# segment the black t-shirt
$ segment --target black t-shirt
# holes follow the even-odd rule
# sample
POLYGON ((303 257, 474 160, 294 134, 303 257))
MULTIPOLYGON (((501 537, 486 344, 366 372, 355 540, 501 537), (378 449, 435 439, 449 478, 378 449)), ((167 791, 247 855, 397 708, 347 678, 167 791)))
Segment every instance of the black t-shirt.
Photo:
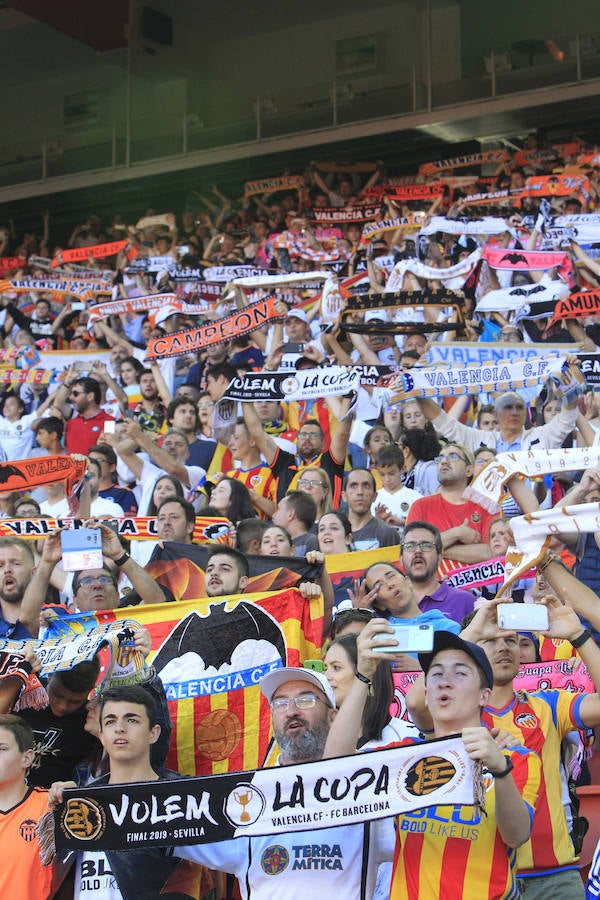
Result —
MULTIPOLYGON (((278 478, 277 499, 281 500, 287 493, 294 478, 305 466, 299 465, 296 457, 292 454, 279 448, 271 467, 274 475, 278 478)), ((338 462, 334 459, 329 451, 325 451, 307 464, 320 467, 327 473, 331 481, 333 497, 332 502, 333 508, 338 508, 340 503, 344 472, 344 461, 338 462)))
POLYGON ((49 788, 53 782, 71 780, 77 765, 100 748, 100 742, 83 729, 87 714, 85 705, 74 712, 64 716, 55 716, 49 707, 42 710, 28 709, 22 710, 17 714, 28 723, 34 732, 35 759, 28 775, 28 783, 33 786, 49 788))

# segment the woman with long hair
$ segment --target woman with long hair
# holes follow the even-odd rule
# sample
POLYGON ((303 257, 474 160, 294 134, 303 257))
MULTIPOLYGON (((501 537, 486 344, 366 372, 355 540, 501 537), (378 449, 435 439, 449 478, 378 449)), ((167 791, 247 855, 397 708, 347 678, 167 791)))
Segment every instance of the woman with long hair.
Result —
POLYGON ((265 529, 262 536, 260 550, 260 555, 267 556, 294 557, 294 552, 292 538, 288 531, 284 527, 274 524, 270 524, 265 529))
POLYGON ((349 518, 341 511, 331 511, 322 515, 318 522, 317 534, 320 551, 326 556, 349 552, 352 548, 352 530, 349 518))
MULTIPOLYGON (((182 484, 173 475, 163 474, 156 479, 147 510, 139 510, 139 516, 156 517, 158 509, 165 500, 175 498, 184 499, 182 484)), ((145 566, 149 560, 157 544, 155 540, 135 540, 130 541, 129 553, 138 565, 145 566)))
POLYGON ((421 409, 420 405, 416 399, 409 399, 402 404, 401 413, 401 420, 402 430, 415 429, 413 428, 424 429, 428 421, 421 409))
MULTIPOLYGON (((394 688, 390 661, 382 660, 378 665, 372 680, 372 695, 367 699, 362 718, 361 734, 357 744, 357 749, 385 744, 416 733, 416 728, 401 720, 391 716, 390 708, 394 699, 394 688)), ((324 657, 325 674, 333 689, 337 707, 341 706, 346 697, 357 671, 357 635, 353 633, 346 633, 333 640, 324 657)))
POLYGON ((166 499, 175 497, 183 499, 184 495, 182 486, 179 480, 170 474, 165 474, 157 478, 152 493, 151 499, 146 512, 139 514, 153 517, 156 516, 159 507, 166 499))
POLYGON ((219 515, 225 517, 234 524, 244 519, 256 517, 256 513, 248 489, 242 482, 230 477, 223 477, 212 490, 208 509, 203 511, 203 515, 219 515))
POLYGON ((136 358, 132 356, 127 356, 122 360, 119 370, 119 381, 127 397, 128 408, 131 409, 142 400, 140 385, 140 379, 145 370, 143 364, 136 358))

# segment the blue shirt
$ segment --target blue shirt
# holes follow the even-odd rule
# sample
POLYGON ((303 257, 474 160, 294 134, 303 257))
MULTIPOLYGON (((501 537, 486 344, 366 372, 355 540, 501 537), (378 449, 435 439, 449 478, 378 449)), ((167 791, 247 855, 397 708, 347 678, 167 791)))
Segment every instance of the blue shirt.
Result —
POLYGON ((437 609, 432 609, 422 613, 418 616, 406 618, 404 617, 388 616, 387 620, 390 625, 411 625, 432 624, 434 631, 438 631, 442 630, 451 632, 458 635, 461 629, 459 623, 450 619, 437 609))
POLYGON ((27 639, 31 640, 33 637, 29 630, 19 621, 15 623, 8 623, 0 613, 0 639, 26 640, 27 639))

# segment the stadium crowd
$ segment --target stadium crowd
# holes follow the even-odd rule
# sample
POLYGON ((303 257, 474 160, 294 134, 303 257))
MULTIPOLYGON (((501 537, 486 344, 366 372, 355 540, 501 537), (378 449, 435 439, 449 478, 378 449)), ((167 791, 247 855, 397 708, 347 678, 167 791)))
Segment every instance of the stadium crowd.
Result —
MULTIPOLYGON (((303 174, 246 182, 242 198, 194 193, 181 214, 147 209, 134 225, 122 214, 108 224, 92 213, 58 246, 47 215, 41 233, 18 234, 10 221, 0 228, 0 481, 0 749, 12 763, 0 763, 0 838, 16 852, 0 873, 0 883, 18 897, 128 898, 138 896, 270 897, 276 888, 292 899, 328 885, 355 897, 600 897, 600 860, 594 860, 585 887, 577 862, 585 830, 573 786, 591 781, 594 728, 600 725, 600 528, 600 152, 575 140, 549 148, 530 135, 520 151, 497 150, 426 163, 413 175, 396 176, 381 163, 311 163, 303 174), (455 734, 488 777, 487 816, 465 806, 417 807, 374 824, 271 835, 175 848, 77 852, 70 876, 60 861, 41 867, 34 828, 50 801, 60 805, 65 785, 116 784, 174 778, 166 764, 188 775, 307 763, 392 745, 402 747, 455 734), (198 649, 188 635, 165 667, 156 664, 165 647, 148 623, 148 607, 197 601, 204 612, 218 598, 263 597, 288 588, 317 625, 313 659, 285 656, 259 682, 272 719, 275 749, 254 763, 199 771, 196 757, 203 739, 182 728, 170 685, 186 680, 169 669, 198 649), (52 666, 50 643, 111 621, 110 611, 126 617, 110 665, 100 652, 52 666), (550 679, 541 687, 519 682, 523 665, 555 664, 589 679, 574 691, 550 679), (165 887, 177 869, 179 856, 197 868, 197 887, 165 887), (500 601, 523 607, 514 628, 498 625, 500 601), (64 539, 81 528, 94 544, 96 556, 64 539), (330 862, 292 867, 300 853, 330 862), (547 623, 536 628, 533 607, 547 612, 547 623), (419 647, 418 630, 432 636, 433 646, 419 647), (399 690, 404 673, 411 673, 410 690, 399 690)), ((235 657, 237 642, 221 657, 230 672, 256 663, 235 657)))

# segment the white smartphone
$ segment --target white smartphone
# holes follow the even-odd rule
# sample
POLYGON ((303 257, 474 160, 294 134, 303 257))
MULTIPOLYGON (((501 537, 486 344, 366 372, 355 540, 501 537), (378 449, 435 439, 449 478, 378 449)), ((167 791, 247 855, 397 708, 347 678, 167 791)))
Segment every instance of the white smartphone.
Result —
POLYGON ((548 612, 547 607, 538 603, 500 603, 497 608, 497 620, 500 628, 513 631, 544 631, 549 629, 548 612))
MULTIPOLYGON (((433 649, 434 631, 432 624, 423 624, 419 625, 393 625, 394 635, 397 641, 397 645, 385 645, 374 647, 378 652, 392 653, 419 652, 428 652, 433 649)), ((381 632, 382 637, 393 637, 386 632, 381 632)))
POLYGON ((115 434, 115 430, 116 422, 114 421, 105 421, 103 425, 103 431, 107 434, 115 434))

